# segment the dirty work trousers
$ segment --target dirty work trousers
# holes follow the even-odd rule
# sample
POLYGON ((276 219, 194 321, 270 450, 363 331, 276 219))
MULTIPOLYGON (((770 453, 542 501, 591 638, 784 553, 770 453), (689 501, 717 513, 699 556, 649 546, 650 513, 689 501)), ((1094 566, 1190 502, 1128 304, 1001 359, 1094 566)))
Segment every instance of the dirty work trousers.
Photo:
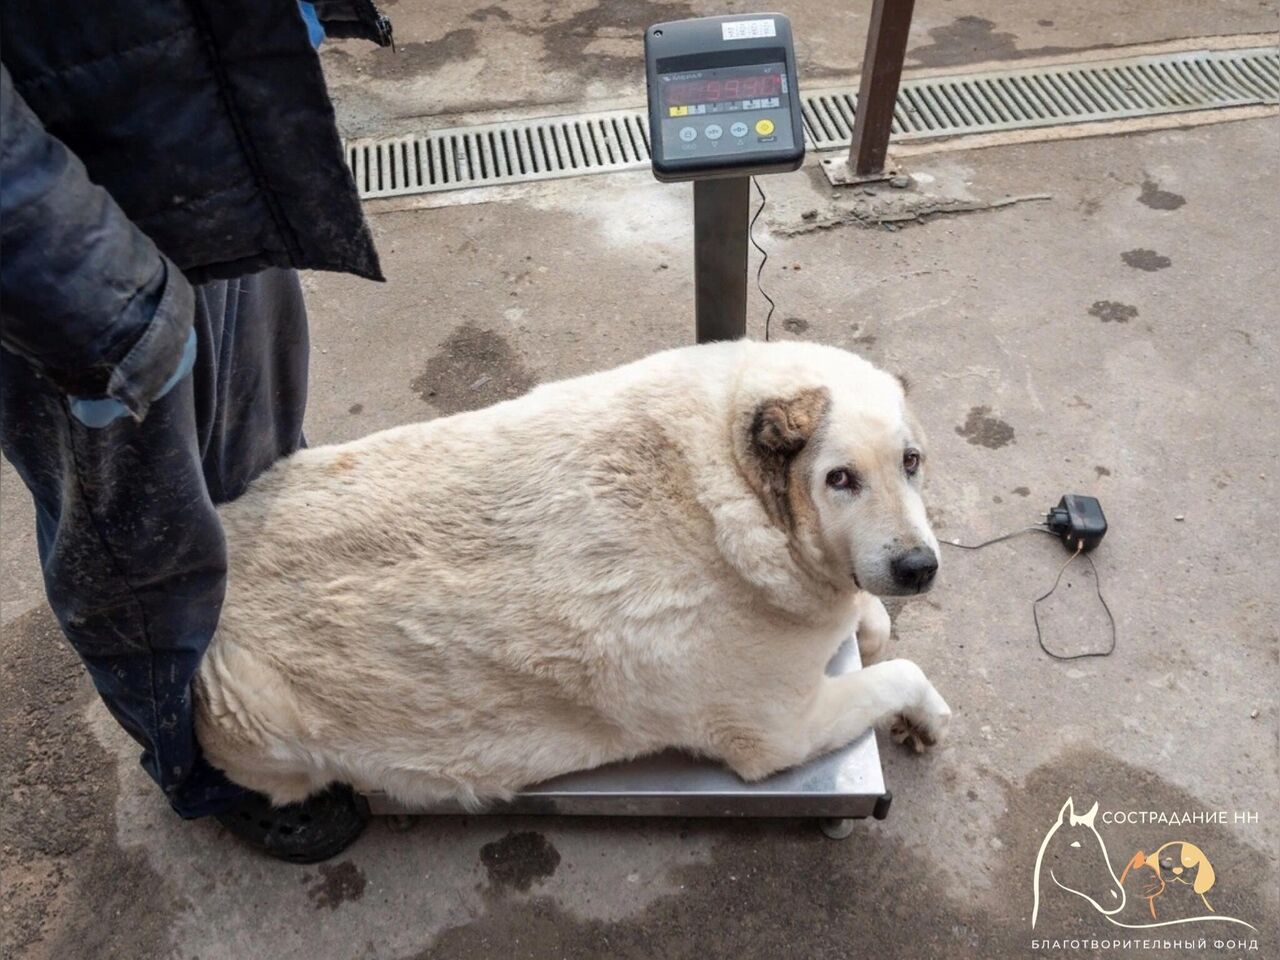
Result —
POLYGON ((257 474, 301 445, 307 378, 308 332, 300 285, 295 271, 269 270, 252 276, 195 287, 197 358, 193 372, 153 405, 141 424, 126 416, 98 429, 87 428, 70 414, 67 400, 17 356, 0 348, 0 443, 35 499, 39 556, 48 600, 67 638, 84 663, 111 715, 143 746, 142 764, 180 815, 193 818, 227 809, 244 793, 203 760, 194 735, 191 681, 217 624, 224 593, 226 545, 214 505, 237 497, 257 474))

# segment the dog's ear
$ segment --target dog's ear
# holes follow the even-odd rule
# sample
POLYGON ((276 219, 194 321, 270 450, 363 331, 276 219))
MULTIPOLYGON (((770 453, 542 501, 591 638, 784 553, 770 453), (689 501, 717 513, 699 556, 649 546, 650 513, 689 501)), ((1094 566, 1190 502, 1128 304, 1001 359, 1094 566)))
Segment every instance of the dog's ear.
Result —
POLYGON ((1204 852, 1198 846, 1184 841, 1180 857, 1181 864, 1186 868, 1197 867, 1197 874, 1193 887, 1195 893, 1203 895, 1213 886, 1216 880, 1216 873, 1204 852))
POLYGON ((799 392, 787 398, 770 398, 759 403, 752 414, 747 433, 748 458, 744 464, 745 474, 761 499, 766 510, 774 521, 783 527, 793 528, 797 521, 797 504, 793 503, 790 476, 795 465, 795 459, 818 430, 830 403, 830 394, 826 388, 814 387, 799 392))
POLYGON ((825 388, 810 388, 791 397, 765 400, 758 405, 750 427, 751 445, 757 453, 769 458, 789 458, 799 453, 814 434, 829 402, 829 394, 825 388))

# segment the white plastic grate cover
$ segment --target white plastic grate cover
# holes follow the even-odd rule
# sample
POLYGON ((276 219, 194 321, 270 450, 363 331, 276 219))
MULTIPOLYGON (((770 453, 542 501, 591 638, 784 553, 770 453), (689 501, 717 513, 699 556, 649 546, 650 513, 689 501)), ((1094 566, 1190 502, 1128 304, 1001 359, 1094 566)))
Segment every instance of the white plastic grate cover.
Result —
MULTIPOLYGON (((1273 47, 1183 52, 1096 62, 999 70, 901 81, 891 137, 903 141, 1280 102, 1280 51, 1273 47)), ((390 197, 646 168, 650 162, 646 112, 638 109, 438 129, 421 135, 355 140, 346 143, 347 158, 362 199, 390 197)), ((825 90, 802 96, 805 137, 811 149, 826 150, 849 146, 855 117, 856 89, 825 90)))

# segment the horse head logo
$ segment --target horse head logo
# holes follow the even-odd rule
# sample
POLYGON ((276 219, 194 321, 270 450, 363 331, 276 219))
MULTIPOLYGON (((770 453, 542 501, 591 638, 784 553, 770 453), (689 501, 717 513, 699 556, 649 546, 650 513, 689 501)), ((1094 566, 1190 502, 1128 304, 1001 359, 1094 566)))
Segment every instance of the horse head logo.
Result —
POLYGON ((1116 914, 1125 907, 1125 892, 1111 865, 1104 841, 1095 826, 1098 802, 1083 814, 1076 814, 1073 798, 1068 798, 1044 838, 1037 857, 1033 887, 1034 897, 1032 924, 1034 929, 1038 916, 1042 875, 1047 873, 1050 881, 1058 887, 1085 899, 1099 912, 1105 915, 1116 914))

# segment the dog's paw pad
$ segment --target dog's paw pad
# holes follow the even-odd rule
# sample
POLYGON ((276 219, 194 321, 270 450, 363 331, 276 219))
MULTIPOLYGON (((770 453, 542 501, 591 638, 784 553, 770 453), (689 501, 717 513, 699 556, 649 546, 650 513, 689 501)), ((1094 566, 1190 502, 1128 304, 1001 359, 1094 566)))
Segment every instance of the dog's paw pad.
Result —
POLYGON ((938 737, 926 727, 913 721, 904 715, 899 715, 892 724, 889 731, 890 735, 895 742, 908 746, 916 753, 923 753, 926 748, 934 746, 938 741, 938 737))

